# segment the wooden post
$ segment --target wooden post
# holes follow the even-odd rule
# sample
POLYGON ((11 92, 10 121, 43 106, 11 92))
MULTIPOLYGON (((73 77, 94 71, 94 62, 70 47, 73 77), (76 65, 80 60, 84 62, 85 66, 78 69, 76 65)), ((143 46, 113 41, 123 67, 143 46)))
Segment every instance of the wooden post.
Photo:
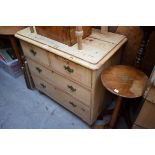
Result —
POLYGON ((83 33, 82 26, 77 26, 76 29, 75 33, 77 38, 78 49, 81 50, 82 50, 82 39, 83 33))
POLYGON ((118 96, 117 95, 116 104, 114 110, 112 114, 112 116, 111 120, 109 124, 109 127, 112 128, 115 126, 118 116, 121 106, 122 102, 122 97, 118 96))
POLYGON ((14 36, 10 36, 9 38, 13 49, 17 58, 19 61, 19 62, 21 65, 22 67, 23 63, 22 56, 20 55, 22 55, 20 50, 17 44, 17 41, 15 37, 14 36))
POLYGON ((24 69, 25 73, 23 74, 26 74, 26 78, 25 78, 27 85, 28 88, 32 90, 36 87, 35 86, 32 78, 31 75, 27 61, 25 59, 24 64, 24 69))
POLYGON ((37 33, 35 26, 31 26, 30 29, 31 33, 37 33))
POLYGON ((108 32, 108 26, 101 26, 101 33, 108 32))
POLYGON ((36 28, 37 27, 33 26, 34 33, 38 34, 37 33, 36 28))
POLYGON ((13 36, 8 37, 10 38, 11 43, 12 47, 15 52, 15 54, 21 65, 21 68, 24 74, 25 81, 28 88, 30 89, 34 89, 34 84, 32 79, 30 73, 27 62, 26 63, 25 58, 23 58, 20 50, 17 44, 17 41, 15 37, 13 36))

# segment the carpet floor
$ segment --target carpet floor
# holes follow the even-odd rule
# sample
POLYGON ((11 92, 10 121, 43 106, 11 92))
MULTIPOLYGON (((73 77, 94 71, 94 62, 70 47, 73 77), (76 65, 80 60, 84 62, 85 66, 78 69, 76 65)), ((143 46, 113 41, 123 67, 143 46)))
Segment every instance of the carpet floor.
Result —
POLYGON ((42 94, 35 90, 31 90, 27 89, 24 79, 23 75, 17 78, 15 78, 11 76, 0 68, 0 128, 3 129, 87 129, 90 127, 80 119, 70 112, 48 97, 42 94))

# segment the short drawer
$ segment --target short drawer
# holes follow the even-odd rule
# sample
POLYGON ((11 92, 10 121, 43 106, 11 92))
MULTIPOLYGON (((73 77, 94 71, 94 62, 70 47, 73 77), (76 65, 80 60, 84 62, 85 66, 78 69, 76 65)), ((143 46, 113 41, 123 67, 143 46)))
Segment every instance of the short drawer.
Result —
POLYGON ((88 87, 91 88, 91 70, 88 69, 79 65, 68 60, 56 55, 52 54, 49 53, 50 57, 51 64, 53 69, 54 69, 64 75, 68 77, 69 78, 73 79, 78 82, 79 82, 88 87))
POLYGON ((44 65, 49 66, 49 61, 48 56, 46 51, 42 49, 28 43, 21 41, 21 44, 24 54, 28 57, 44 65))
POLYGON ((29 59, 28 60, 29 67, 31 72, 40 77, 46 81, 54 85, 60 89, 68 93, 82 102, 87 105, 90 106, 91 100, 91 92, 78 84, 69 80, 58 74, 53 71, 51 71, 39 64, 29 59))
POLYGON ((90 109, 74 98, 66 93, 62 91, 56 87, 46 82, 33 74, 32 75, 36 88, 40 90, 40 91, 44 93, 55 100, 66 108, 71 111, 77 115, 81 118, 88 123, 90 122, 90 109))

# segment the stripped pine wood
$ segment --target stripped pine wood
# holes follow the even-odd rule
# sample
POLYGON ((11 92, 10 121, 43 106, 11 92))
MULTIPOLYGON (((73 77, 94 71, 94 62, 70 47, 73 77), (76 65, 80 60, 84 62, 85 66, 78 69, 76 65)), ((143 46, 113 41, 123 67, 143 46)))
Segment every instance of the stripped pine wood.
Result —
POLYGON ((71 96, 68 94, 64 92, 50 84, 38 77, 33 74, 32 73, 32 77, 35 83, 36 88, 40 90, 40 91, 44 93, 58 102, 66 108, 71 111, 75 113, 80 117, 87 122, 90 122, 90 109, 71 96))
POLYGON ((67 60, 62 57, 55 55, 54 55, 50 53, 49 56, 51 61, 51 65, 54 70, 56 70, 69 78, 71 78, 77 81, 78 81, 84 85, 89 86, 87 87, 91 88, 91 74, 92 74, 91 70, 79 65, 67 60), (88 76, 85 76, 86 75, 88 76))
MULTIPOLYGON (((44 45, 40 46, 46 48, 53 47, 51 48, 56 49, 63 52, 64 53, 70 54, 70 56, 73 56, 91 64, 95 64, 99 62, 104 56, 116 47, 119 42, 125 39, 126 40, 125 36, 111 33, 110 32, 105 34, 106 35, 102 35, 99 33, 92 33, 92 35, 89 35, 91 36, 84 39, 83 40, 83 50, 78 50, 77 48, 77 44, 71 47, 68 46, 48 38, 41 36, 37 34, 33 33, 30 32, 29 28, 25 28, 27 29, 22 30, 17 33, 18 34, 22 36, 23 35, 32 40, 35 40, 40 43, 43 43, 44 45), (112 42, 109 41, 112 40, 112 42), (103 38, 108 38, 106 39, 103 38), (103 39, 100 39, 101 38, 103 39)), ((15 36, 18 37, 18 35, 15 36)))
POLYGON ((89 125, 93 124, 96 119, 106 105, 108 96, 106 95, 106 91, 102 85, 100 76, 102 71, 111 65, 118 64, 120 60, 122 46, 127 40, 125 36, 111 33, 109 32, 102 34, 98 31, 94 30, 92 34, 88 37, 83 40, 83 50, 77 50, 77 44, 70 47, 58 42, 30 32, 28 27, 26 30, 20 31, 15 36, 20 39, 21 44, 28 61, 29 66, 36 88, 43 92, 74 113, 89 124, 89 125), (29 54, 28 54, 31 48, 41 57, 35 57, 29 54))
POLYGON ((62 76, 59 75, 53 71, 52 72, 47 69, 44 67, 36 63, 31 60, 28 60, 29 64, 29 67, 32 73, 39 76, 43 79, 47 79, 45 80, 52 84, 56 86, 60 89, 63 90, 68 93, 82 102, 87 105, 90 105, 91 99, 91 92, 77 84, 67 79, 62 76))
POLYGON ((21 43, 23 50, 24 54, 28 57, 36 61, 37 61, 42 64, 49 66, 49 58, 48 60, 47 52, 44 50, 35 46, 33 46, 25 42, 21 42, 21 43))
POLYGON ((83 31, 82 26, 77 26, 76 29, 75 33, 77 38, 77 43, 79 51, 80 50, 82 50, 82 43, 83 31))
POLYGON ((121 49, 116 53, 104 63, 100 69, 93 72, 92 81, 93 85, 92 86, 93 93, 92 98, 92 104, 91 113, 96 115, 91 115, 91 120, 94 121, 95 121, 96 118, 99 113, 101 113, 101 112, 107 105, 107 104, 112 102, 112 94, 109 94, 106 89, 102 86, 101 78, 100 76, 103 70, 104 70, 110 66, 120 64, 121 52, 122 52, 121 49), (100 103, 105 103, 103 104, 100 103))
POLYGON ((42 43, 37 42, 39 41, 35 41, 32 39, 30 39, 21 35, 17 34, 15 36, 20 39, 23 40, 24 40, 29 43, 39 47, 55 54, 63 57, 71 61, 73 61, 78 64, 80 64, 80 65, 90 69, 95 70, 99 69, 102 65, 102 64, 106 62, 109 58, 110 57, 121 47, 122 47, 122 46, 125 42, 126 44, 127 38, 125 38, 121 41, 120 42, 117 46, 110 51, 109 50, 108 54, 103 57, 101 61, 100 60, 97 64, 93 64, 76 57, 73 57, 73 56, 61 51, 62 50, 58 50, 47 45, 42 43))

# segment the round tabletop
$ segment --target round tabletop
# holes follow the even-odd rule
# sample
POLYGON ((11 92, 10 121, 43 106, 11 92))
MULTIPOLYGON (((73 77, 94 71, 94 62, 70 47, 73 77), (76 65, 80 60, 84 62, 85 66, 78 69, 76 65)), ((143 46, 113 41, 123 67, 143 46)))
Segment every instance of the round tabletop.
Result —
POLYGON ((106 89, 107 89, 114 94, 115 94, 122 97, 130 98, 134 98, 142 96, 143 90, 144 92, 145 85, 146 83, 148 78, 144 73, 139 70, 135 68, 130 66, 120 65, 117 65, 110 67, 104 70, 101 75, 101 79, 102 83, 106 89))

